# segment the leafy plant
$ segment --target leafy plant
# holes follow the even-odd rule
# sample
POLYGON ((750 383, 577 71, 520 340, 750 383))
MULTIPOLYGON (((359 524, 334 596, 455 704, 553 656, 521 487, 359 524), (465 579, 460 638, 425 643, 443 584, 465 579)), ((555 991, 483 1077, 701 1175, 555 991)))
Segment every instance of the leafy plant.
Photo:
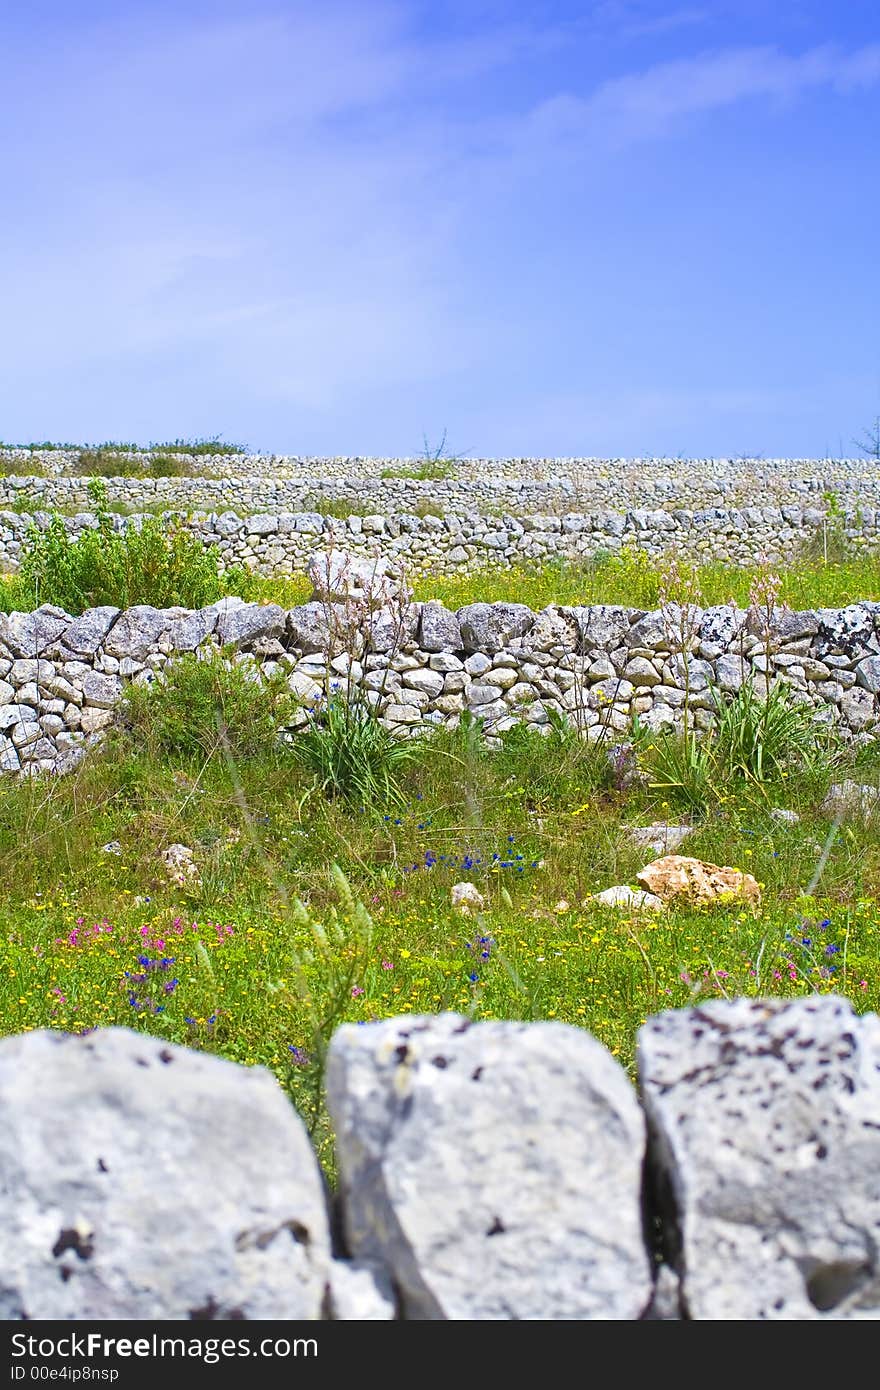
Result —
POLYGON ((713 756, 719 778, 726 781, 744 777, 756 783, 765 783, 798 772, 811 776, 824 775, 839 754, 839 746, 832 731, 822 729, 811 719, 809 709, 794 703, 782 684, 772 685, 765 693, 759 693, 752 682, 746 682, 729 702, 717 698, 718 717, 713 736, 713 756))
POLYGON ((320 790, 329 797, 340 797, 359 807, 399 806, 405 801, 397 775, 418 756, 414 739, 402 739, 383 727, 371 706, 350 691, 347 696, 330 690, 310 712, 307 728, 292 735, 292 749, 295 760, 313 775, 320 790))
POLYGON ((113 605, 122 608, 138 605, 201 607, 221 597, 237 576, 221 574, 217 554, 178 523, 167 524, 157 517, 146 517, 140 524, 118 532, 107 506, 106 492, 97 481, 90 490, 96 507, 97 526, 73 537, 57 513, 44 531, 32 525, 28 530, 18 577, 19 591, 30 596, 32 608, 50 602, 75 615, 97 605, 113 605))
POLYGON ((222 741, 232 758, 248 758, 262 752, 277 740, 278 728, 291 718, 297 704, 280 670, 267 677, 259 673, 254 663, 234 660, 234 653, 217 648, 202 658, 188 652, 165 665, 162 680, 148 685, 130 685, 127 690, 123 717, 136 743, 155 753, 191 758, 211 756, 222 741))

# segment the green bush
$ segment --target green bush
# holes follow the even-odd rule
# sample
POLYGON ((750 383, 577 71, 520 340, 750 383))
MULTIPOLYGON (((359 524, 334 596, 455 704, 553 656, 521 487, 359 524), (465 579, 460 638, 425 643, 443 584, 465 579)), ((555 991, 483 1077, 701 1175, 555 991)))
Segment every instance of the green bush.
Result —
POLYGON ((681 735, 665 734, 645 749, 645 760, 653 789, 664 792, 677 807, 700 818, 712 804, 722 802, 747 783, 765 796, 768 788, 794 778, 818 784, 826 779, 843 754, 838 734, 813 720, 811 708, 795 704, 786 688, 780 684, 763 691, 748 681, 728 702, 716 691, 717 721, 711 731, 699 735, 691 729, 681 735))
POLYGON ((312 773, 322 792, 329 797, 339 797, 358 807, 387 807, 403 805, 405 800, 397 775, 417 758, 416 740, 403 740, 385 728, 369 705, 357 697, 331 691, 311 713, 309 725, 294 737, 292 747, 294 758, 301 767, 312 773))
POLYGON ((280 671, 269 677, 260 675, 253 663, 233 661, 232 655, 216 649, 201 660, 190 652, 172 661, 165 668, 162 681, 128 687, 122 718, 138 745, 149 753, 185 757, 205 757, 223 749, 235 759, 247 759, 263 754, 277 738, 278 729, 292 718, 297 703, 280 671))
POLYGON ((102 446, 95 449, 81 449, 73 466, 73 473, 82 476, 106 478, 119 477, 153 478, 191 476, 193 471, 192 466, 185 456, 168 453, 126 453, 102 446))
POLYGON ((793 703, 785 686, 776 685, 763 692, 747 681, 729 702, 718 701, 719 713, 713 739, 713 754, 719 776, 725 783, 741 777, 759 784, 781 779, 795 773, 815 777, 825 776, 839 755, 839 742, 833 731, 814 722, 809 708, 793 703))
POLYGON ((50 602, 75 615, 92 606, 111 605, 126 608, 135 605, 202 607, 229 592, 243 576, 220 573, 217 554, 177 523, 166 525, 159 517, 146 517, 140 525, 118 533, 106 505, 106 492, 98 484, 91 490, 96 502, 98 525, 73 538, 60 516, 54 515, 46 531, 30 526, 15 587, 19 599, 25 599, 27 608, 50 602))
POLYGON ((41 477, 46 476, 46 469, 42 464, 32 460, 25 463, 0 457, 0 477, 18 476, 41 477))
POLYGON ((189 439, 180 438, 163 443, 151 443, 150 449, 166 453, 181 453, 193 456, 210 455, 245 455, 248 451, 247 446, 239 443, 224 443, 218 435, 209 438, 189 439))

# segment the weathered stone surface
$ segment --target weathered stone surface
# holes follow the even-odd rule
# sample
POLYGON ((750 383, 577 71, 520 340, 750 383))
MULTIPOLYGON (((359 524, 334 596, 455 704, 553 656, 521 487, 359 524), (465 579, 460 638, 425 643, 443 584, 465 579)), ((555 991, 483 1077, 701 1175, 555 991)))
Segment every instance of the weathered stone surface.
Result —
POLYGON ((272 1076, 261 1068, 245 1068, 141 1034, 113 1028, 79 1037, 44 1030, 0 1041, 0 1204, 5 1250, 0 1281, 0 1317, 7 1319, 314 1319, 320 1316, 330 1259, 328 1228, 320 1176, 304 1127, 272 1076))
POLYGON ((469 650, 493 654, 505 648, 512 639, 521 637, 530 631, 535 621, 535 613, 523 603, 475 603, 458 610, 456 615, 460 627, 463 645, 469 650))
POLYGON ((419 647, 428 652, 455 652, 461 650, 463 645, 460 626, 456 615, 437 600, 432 600, 422 605, 419 638, 419 647))
POLYGON ((387 557, 362 557, 337 549, 312 553, 307 566, 307 574, 314 587, 313 598, 320 601, 357 603, 368 609, 382 607, 391 603, 411 600, 412 593, 399 566, 395 567, 387 557))
POLYGON ((736 899, 754 905, 760 902, 760 887, 753 876, 736 868, 708 863, 695 858, 669 854, 646 865, 636 876, 639 884, 648 891, 654 893, 667 903, 675 899, 683 899, 695 905, 713 906, 736 899))
POLYGON ((5 646, 13 657, 37 657, 59 639, 72 620, 70 616, 54 606, 44 605, 31 613, 0 613, 0 651, 5 646))
POLYGON ((164 641, 168 643, 170 650, 176 652, 195 651, 215 629, 217 621, 217 613, 209 609, 203 609, 184 613, 168 622, 163 635, 164 641))
POLYGON ((820 658, 826 654, 839 652, 851 656, 867 655, 871 648, 875 632, 874 612, 868 604, 854 604, 841 609, 818 609, 819 628, 815 652, 820 658))
POLYGON ((688 1317, 696 1319, 877 1319, 880 1315, 880 1268, 877 1257, 877 1234, 880 1223, 880 1021, 874 1014, 857 1018, 843 998, 812 996, 802 1000, 752 999, 717 1001, 655 1016, 639 1031, 638 1072, 652 1135, 652 1162, 660 1167, 671 1195, 680 1236, 682 1295, 688 1317))
POLYGON ((692 827, 685 824, 672 824, 665 822, 658 822, 645 826, 626 826, 626 835, 638 847, 644 849, 652 849, 659 855, 673 854, 692 831, 692 827))
POLYGON ((841 782, 832 784, 819 809, 823 814, 844 819, 875 814, 880 810, 880 787, 868 784, 861 784, 851 779, 846 779, 841 782))
POLYGON ((599 649, 607 651, 616 648, 627 638, 630 630, 630 611, 618 605, 591 605, 563 610, 575 614, 580 631, 582 645, 587 652, 599 649))
POLYGON ((403 673, 402 680, 404 686, 423 692, 433 699, 442 693, 444 685, 444 678, 442 674, 434 671, 423 669, 417 669, 403 673))
POLYGON ((623 675, 634 687, 652 687, 661 683, 661 678, 651 661, 642 657, 633 657, 624 668, 623 675))
POLYGON ((748 665, 740 655, 724 654, 717 658, 715 665, 715 681, 721 691, 731 693, 738 692, 750 677, 750 669, 748 665))
POLYGON ((643 1121, 625 1072, 590 1036, 561 1024, 470 1023, 456 1014, 405 1018, 339 1028, 331 1043, 328 1065, 328 1103, 336 1134, 347 1240, 354 1257, 384 1266, 397 1287, 406 1317, 436 1319, 581 1319, 638 1318, 651 1299, 650 1271, 642 1236, 640 1201, 643 1121))
POLYGON ((139 605, 126 610, 116 620, 104 644, 104 648, 107 653, 118 658, 125 657, 143 661, 156 644, 165 620, 162 611, 147 605, 139 605))
POLYGON ((221 613, 217 623, 217 640, 222 645, 233 644, 237 647, 247 649, 259 639, 268 638, 279 639, 284 635, 286 624, 286 611, 276 604, 253 604, 221 613))
POLYGON ((475 885, 469 882, 461 882, 451 886, 450 897, 453 909, 465 917, 485 908, 486 904, 485 898, 475 885))
POLYGON ((20 725, 28 723, 33 720, 34 712, 33 708, 28 705, 15 703, 0 706, 0 730, 8 732, 20 725))
POLYGON ((63 633, 62 642, 69 651, 86 655, 93 655, 104 641, 114 621, 122 610, 112 606, 102 606, 88 610, 70 624, 63 633))
POLYGON ((880 656, 871 656, 860 661, 856 667, 856 679, 858 684, 873 695, 880 693, 880 656))
POLYGON ((311 601, 287 611, 287 626, 291 644, 307 655, 319 653, 323 655, 336 653, 344 645, 350 628, 343 605, 311 601))
POLYGON ((201 881, 199 868, 194 859, 193 849, 180 843, 174 843, 166 847, 161 853, 161 860, 170 881, 181 887, 194 886, 199 886, 201 881))
POLYGON ((85 704, 108 709, 113 708, 117 703, 122 692, 123 682, 118 676, 110 676, 101 674, 95 671, 91 671, 82 678, 82 688, 85 704))

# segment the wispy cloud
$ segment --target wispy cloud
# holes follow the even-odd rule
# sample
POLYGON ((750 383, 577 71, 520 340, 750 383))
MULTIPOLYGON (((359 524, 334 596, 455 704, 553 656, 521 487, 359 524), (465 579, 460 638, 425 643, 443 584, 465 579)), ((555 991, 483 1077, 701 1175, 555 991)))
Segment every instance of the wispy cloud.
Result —
MULTIPOLYGON (((59 433, 131 434, 146 382, 157 383, 151 435, 213 431, 218 399, 261 421, 272 410, 312 420, 329 443, 340 419, 348 420, 349 447, 365 448, 358 411, 372 400, 415 412, 414 400, 446 399, 451 382, 467 404, 464 447, 492 437, 516 450, 513 434, 552 437, 555 408, 578 429, 629 416, 652 424, 668 408, 690 418, 683 402, 651 396, 650 381, 631 397, 595 398, 587 409, 561 385, 572 380, 557 331, 582 311, 568 284, 572 255, 544 236, 543 209, 558 206, 585 228, 606 172, 631 145, 690 128, 707 114, 754 100, 786 105, 812 92, 851 94, 880 82, 880 44, 816 47, 794 55, 772 46, 744 46, 694 54, 629 73, 603 65, 605 35, 664 34, 663 49, 693 41, 704 11, 617 3, 586 8, 576 20, 550 21, 543 3, 525 7, 514 24, 505 5, 476 6, 490 17, 469 27, 471 5, 462 4, 460 29, 432 29, 409 3, 333 3, 261 10, 224 4, 221 18, 195 20, 184 11, 148 25, 136 8, 103 25, 75 25, 7 55, 4 101, 16 119, 0 125, 0 175, 11 194, 0 227, 0 301, 9 331, 0 336, 0 367, 6 395, 38 435, 54 427, 40 412, 57 408, 59 433), (494 428, 481 403, 496 387, 517 399, 493 404, 494 428), (498 425, 508 409, 516 430, 498 425)), ((693 408, 727 417, 726 396, 706 390, 693 408)), ((591 252, 586 230, 576 247, 580 265, 591 252)), ((748 414, 751 387, 730 406, 748 414)), ((618 66, 631 50, 624 42, 614 49, 618 66)))
POLYGON ((831 45, 814 48, 796 57, 765 46, 728 49, 655 65, 643 71, 607 81, 585 96, 562 92, 536 105, 516 140, 564 143, 569 149, 580 141, 596 148, 604 145, 616 149, 632 141, 666 135, 684 118, 764 97, 785 105, 812 89, 825 87, 842 94, 880 83, 880 42, 847 52, 831 45))

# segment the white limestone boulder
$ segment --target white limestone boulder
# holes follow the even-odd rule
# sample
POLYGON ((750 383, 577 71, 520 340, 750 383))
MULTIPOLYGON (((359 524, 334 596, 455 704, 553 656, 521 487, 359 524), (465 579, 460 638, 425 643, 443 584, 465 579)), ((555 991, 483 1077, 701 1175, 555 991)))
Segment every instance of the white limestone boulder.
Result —
POLYGON ((455 1014, 405 1017, 339 1028, 330 1045, 328 1067, 328 1103, 336 1135, 346 1238, 353 1258, 384 1267, 397 1289, 406 1319, 629 1319, 638 1318, 651 1301, 651 1274, 643 1240, 640 1198, 644 1137, 644 1120, 625 1072, 597 1041, 582 1031, 557 1023, 471 1022, 455 1014))
POLYGON ((682 1299, 691 1319, 880 1319, 880 1021, 875 1014, 858 1018, 843 998, 815 996, 794 1001, 759 999, 718 1000, 653 1017, 640 1029, 638 1051, 640 1083, 652 1136, 650 1161, 672 1203, 665 1220, 677 1225, 682 1299))
POLYGON ((0 1222, 4 1235, 0 1282, 0 1319, 313 1319, 320 1318, 330 1262, 328 1225, 320 1174, 304 1127, 273 1077, 262 1068, 245 1068, 147 1036, 115 1028, 77 1037, 44 1030, 0 1041, 0 1222))

